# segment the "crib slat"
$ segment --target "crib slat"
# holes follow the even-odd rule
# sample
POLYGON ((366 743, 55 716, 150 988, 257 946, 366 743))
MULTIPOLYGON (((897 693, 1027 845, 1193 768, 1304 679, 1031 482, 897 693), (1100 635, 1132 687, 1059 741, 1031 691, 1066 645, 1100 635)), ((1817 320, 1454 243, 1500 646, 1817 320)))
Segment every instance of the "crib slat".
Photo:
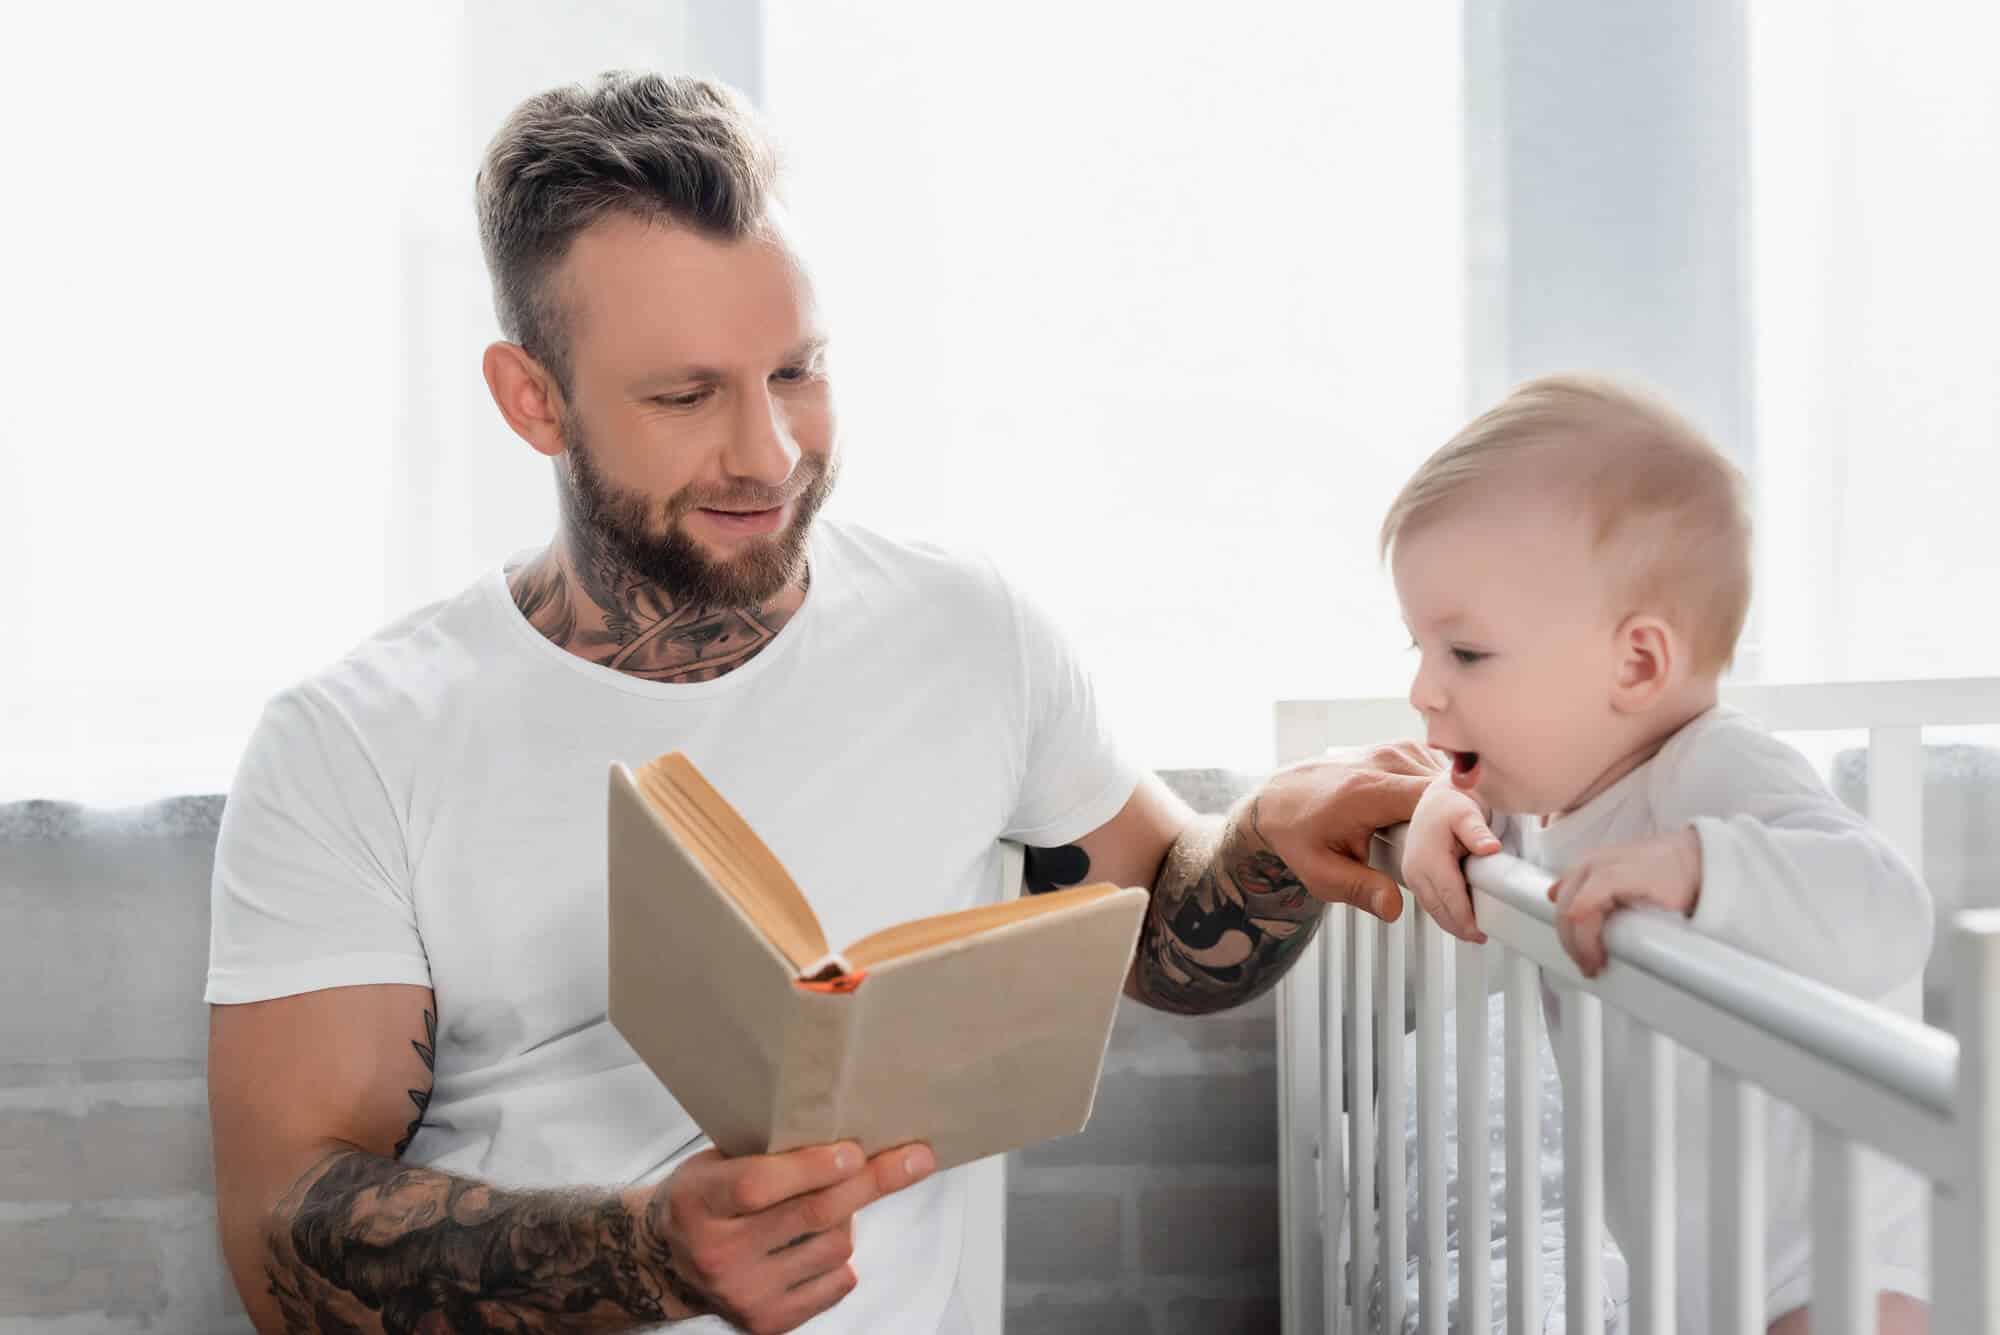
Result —
POLYGON ((1352 1046, 1347 1064, 1349 1145, 1350 1329, 1359 1332, 1373 1328, 1368 1316, 1368 1298, 1375 1260, 1375 1119, 1373 1039, 1375 922, 1357 910, 1347 911, 1349 933, 1348 1006, 1352 1029, 1352 1046))
POLYGON ((1632 1275, 1632 1335, 1675 1335, 1675 1230, 1676 1226, 1675 1045, 1663 1035, 1640 1028, 1638 1105, 1643 1111, 1638 1129, 1639 1175, 1644 1184, 1636 1218, 1640 1230, 1627 1258, 1632 1275))
POLYGON ((1721 1067, 1711 1067, 1709 1092, 1711 1131, 1710 1225, 1714 1329, 1744 1335, 1760 1335, 1763 1331, 1765 1200, 1763 1097, 1757 1089, 1721 1067))
POLYGON ((1540 1107, 1537 1047, 1540 1025, 1539 973, 1532 960, 1509 951, 1505 957, 1505 1106, 1507 1226, 1507 1290, 1508 1330, 1516 1335, 1537 1335, 1540 1330, 1540 1192, 1539 1135, 1540 1107))
POLYGON ((1813 1126, 1811 1192, 1813 1283, 1809 1322, 1813 1335, 1867 1335, 1875 1326, 1865 1267, 1859 1149, 1846 1136, 1816 1121, 1813 1126))
POLYGON ((1380 926, 1382 999, 1378 1043, 1383 1074, 1379 1124, 1386 1129, 1380 1161, 1382 1181, 1384 1331, 1402 1331, 1406 1307, 1407 1218, 1406 1154, 1403 1136, 1406 1108, 1406 1075, 1403 1045, 1408 918, 1414 907, 1397 920, 1380 926))
POLYGON ((1420 1330, 1426 1335, 1447 1335, 1446 1173, 1444 1147, 1443 1048, 1444 933, 1428 915, 1413 910, 1412 933, 1415 941, 1418 1165, 1420 1330))
POLYGON ((1486 1006, 1487 988, 1485 947, 1459 940, 1455 945, 1456 975, 1458 1165, 1457 1170, 1460 1227, 1459 1328, 1465 1331, 1486 1331, 1491 1323, 1490 1229, 1490 1185, 1487 1152, 1488 1071, 1486 1045, 1486 1006))
POLYGON ((1603 1104, 1602 1007, 1595 995, 1574 990, 1563 997, 1562 1028, 1569 1081, 1564 1090, 1564 1185, 1565 1195, 1566 1329, 1572 1335, 1603 1330, 1603 1287, 1601 1261, 1603 1242, 1603 1104))
POLYGON ((1347 1181, 1345 1171, 1346 1139, 1343 1114, 1344 1087, 1343 1080, 1350 1044, 1343 1027, 1344 994, 1346 985, 1346 929, 1341 917, 1330 909, 1317 937, 1321 956, 1320 987, 1321 1025, 1319 1169, 1322 1188, 1319 1203, 1322 1326, 1323 1335, 1340 1335, 1344 1329, 1345 1293, 1340 1283, 1344 1255, 1347 1181))

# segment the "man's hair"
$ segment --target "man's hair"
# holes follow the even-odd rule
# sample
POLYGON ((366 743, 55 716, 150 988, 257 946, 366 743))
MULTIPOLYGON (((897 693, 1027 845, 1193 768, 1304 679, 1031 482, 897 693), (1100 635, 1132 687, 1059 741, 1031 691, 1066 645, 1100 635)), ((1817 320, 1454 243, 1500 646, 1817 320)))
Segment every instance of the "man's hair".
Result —
POLYGON ((771 146, 744 99, 718 82, 612 70, 590 83, 559 87, 530 97, 512 112, 487 149, 475 185, 481 239, 501 329, 547 368, 567 390, 570 328, 552 276, 575 237, 597 219, 615 212, 684 226, 717 240, 737 240, 759 227, 776 192, 776 162, 771 146))
POLYGON ((1696 670, 1718 672, 1730 663, 1747 614, 1751 584, 1751 527, 1744 476, 1698 429, 1656 396, 1636 386, 1599 375, 1565 373, 1527 381, 1460 431, 1422 465, 1394 500, 1380 529, 1380 552, 1387 558, 1397 540, 1488 494, 1507 504, 1507 483, 1526 484, 1574 501, 1591 524, 1593 558, 1604 561, 1623 615, 1642 610, 1659 613, 1687 637, 1696 670))

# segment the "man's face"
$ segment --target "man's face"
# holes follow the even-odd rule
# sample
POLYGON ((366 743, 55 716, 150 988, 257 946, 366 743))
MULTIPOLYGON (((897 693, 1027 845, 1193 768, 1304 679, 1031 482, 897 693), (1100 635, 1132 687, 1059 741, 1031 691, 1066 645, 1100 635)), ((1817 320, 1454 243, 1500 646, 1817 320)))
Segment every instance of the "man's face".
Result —
POLYGON ((1457 780, 1499 811, 1554 814, 1573 809, 1631 745, 1629 724, 1611 706, 1617 670, 1616 614, 1609 604, 1607 583, 1576 506, 1520 489, 1469 500, 1398 539, 1391 558, 1397 595, 1420 658, 1409 701, 1425 718, 1428 744, 1454 753, 1457 780))
POLYGON ((807 277, 777 228, 733 242, 714 241, 686 229, 614 213, 579 234, 554 278, 569 330, 570 383, 563 416, 567 484, 566 517, 577 537, 623 568, 661 587, 677 606, 751 607, 770 599, 801 574, 808 530, 837 473, 835 424, 814 297, 807 277))

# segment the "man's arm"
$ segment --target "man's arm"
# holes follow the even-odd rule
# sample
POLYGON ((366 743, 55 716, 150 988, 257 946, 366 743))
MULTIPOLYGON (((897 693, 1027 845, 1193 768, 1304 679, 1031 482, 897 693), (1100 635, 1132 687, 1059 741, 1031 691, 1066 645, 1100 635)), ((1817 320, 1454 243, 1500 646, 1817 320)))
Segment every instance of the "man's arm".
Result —
POLYGON ((1405 744, 1294 765, 1278 772, 1223 817, 1197 817, 1154 776, 1148 775, 1118 815, 1068 849, 1030 851, 1027 871, 1032 885, 1100 880, 1152 887, 1152 900, 1126 987, 1127 995, 1161 1010, 1192 1015, 1236 1006, 1270 989, 1312 938, 1325 903, 1350 904, 1390 920, 1399 914, 1402 898, 1389 877, 1367 865, 1369 843, 1375 831, 1407 820, 1439 764, 1423 747, 1405 744))
POLYGON ((434 1001, 427 988, 385 985, 334 989, 211 1011, 210 1082, 220 1221, 225 1253, 252 1320, 264 1332, 622 1331, 716 1310, 750 1331, 787 1331, 842 1298, 853 1287, 851 1217, 862 1205, 925 1175, 927 1159, 909 1166, 903 1148, 865 1162, 851 1143, 727 1161, 711 1151, 689 1160, 664 1182, 646 1188, 510 1191, 397 1161, 430 1095, 434 1001))

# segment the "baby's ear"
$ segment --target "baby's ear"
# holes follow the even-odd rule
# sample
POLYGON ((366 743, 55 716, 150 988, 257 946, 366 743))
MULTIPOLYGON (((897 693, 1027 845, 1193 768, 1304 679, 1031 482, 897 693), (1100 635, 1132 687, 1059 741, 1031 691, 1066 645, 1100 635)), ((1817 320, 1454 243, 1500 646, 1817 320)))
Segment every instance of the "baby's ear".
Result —
POLYGON ((1681 647, 1671 627, 1658 616, 1641 613, 1628 616, 1615 631, 1615 675, 1612 694, 1613 708, 1622 713, 1636 713, 1650 707, 1666 690, 1680 664, 1681 647))

